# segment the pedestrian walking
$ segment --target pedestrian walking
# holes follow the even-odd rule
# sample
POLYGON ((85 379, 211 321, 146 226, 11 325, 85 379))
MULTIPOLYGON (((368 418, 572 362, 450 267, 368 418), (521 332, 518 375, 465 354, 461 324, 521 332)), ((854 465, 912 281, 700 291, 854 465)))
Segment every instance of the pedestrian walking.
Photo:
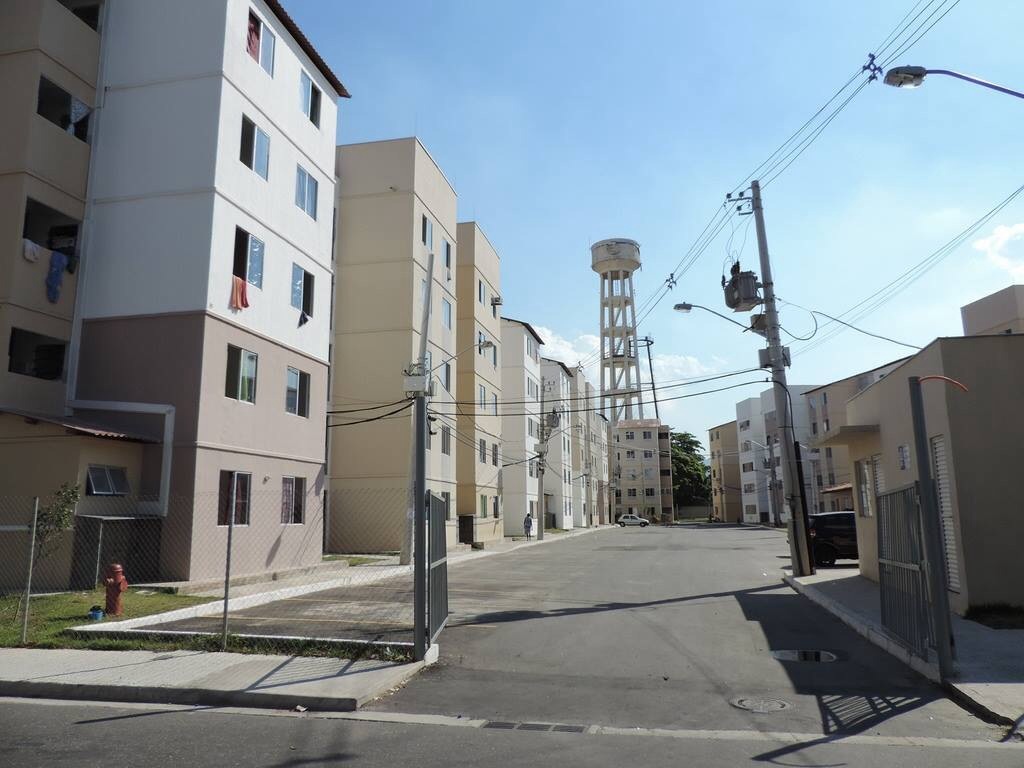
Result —
POLYGON ((532 536, 533 528, 534 521, 531 513, 527 513, 526 517, 524 519, 523 524, 524 532, 526 536, 527 540, 531 540, 532 536))

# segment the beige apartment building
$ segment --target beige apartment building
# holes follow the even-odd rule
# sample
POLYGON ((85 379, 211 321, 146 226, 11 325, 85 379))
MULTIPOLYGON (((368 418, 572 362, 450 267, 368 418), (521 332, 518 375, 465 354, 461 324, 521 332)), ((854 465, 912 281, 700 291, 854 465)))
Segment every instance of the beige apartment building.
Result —
POLYGON ((505 534, 501 505, 501 484, 503 463, 501 401, 502 397, 500 257, 476 222, 460 222, 457 226, 458 253, 456 258, 457 332, 459 343, 456 360, 458 409, 444 409, 438 418, 456 430, 459 542, 480 547, 503 539, 505 534))
MULTIPOLYGON (((328 549, 339 552, 374 552, 400 550, 408 546, 407 514, 414 429, 411 410, 386 418, 346 427, 345 423, 368 418, 365 406, 404 402, 403 373, 418 358, 421 320, 429 279, 431 304, 427 350, 434 383, 429 407, 435 414, 427 454, 427 486, 448 503, 448 543, 457 541, 456 451, 461 437, 450 415, 455 413, 457 354, 476 355, 457 346, 456 193, 439 167, 416 137, 341 146, 337 149, 338 186, 336 260, 328 472, 329 488, 328 549), (434 253, 433 274, 427 275, 428 254, 434 253)), ((368 412, 384 414, 392 408, 368 412)))
POLYGON ((713 514, 723 522, 732 523, 742 523, 744 519, 741 490, 738 432, 737 420, 733 420, 710 429, 708 442, 710 455, 713 514))
POLYGON ((636 514, 655 522, 667 523, 673 521, 673 490, 670 437, 669 428, 657 419, 625 419, 612 427, 613 440, 610 450, 614 455, 612 483, 616 486, 614 520, 623 514, 636 514))

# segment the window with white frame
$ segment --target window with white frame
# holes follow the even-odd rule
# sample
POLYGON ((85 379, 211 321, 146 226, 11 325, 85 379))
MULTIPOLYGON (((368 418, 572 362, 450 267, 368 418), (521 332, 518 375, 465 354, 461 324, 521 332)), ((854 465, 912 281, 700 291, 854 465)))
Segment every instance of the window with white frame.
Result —
POLYGON ((310 374, 291 367, 286 367, 286 412, 297 416, 308 417, 309 413, 309 402, 310 374))
POLYGON ((635 438, 635 433, 632 431, 626 431, 625 435, 625 439, 628 440, 634 440, 635 438))
POLYGON ((299 310, 308 317, 313 317, 314 301, 314 275, 293 262, 291 289, 291 306, 299 310))
POLYGON ((487 518, 487 498, 486 494, 481 494, 479 497, 479 517, 483 518, 487 518))
POLYGON ((255 399, 258 357, 256 353, 228 344, 227 349, 226 384, 225 395, 230 398, 244 402, 253 403, 255 399))
POLYGON ((452 329, 452 304, 446 299, 442 297, 442 323, 444 328, 450 330, 452 329))
POLYGON ((451 455, 451 428, 447 425, 443 425, 441 432, 441 453, 444 455, 451 455))
POLYGON ((264 70, 273 77, 274 69, 274 58, 276 38, 257 15, 250 10, 248 19, 247 38, 247 51, 252 58, 257 61, 264 70))
POLYGON ((264 179, 268 179, 269 167, 269 137, 264 131, 257 127, 253 121, 246 116, 242 115, 240 147, 240 161, 264 179))
POLYGON ((444 265, 445 268, 450 271, 452 267, 452 252, 451 243, 446 239, 442 239, 442 253, 444 265))
POLYGON ((637 496, 637 489, 635 488, 628 488, 627 491, 627 497, 628 497, 632 498, 637 496))
POLYGON ((479 463, 487 463, 487 444, 486 440, 481 438, 479 441, 479 463))
POLYGON ((655 494, 655 489, 653 488, 645 488, 644 492, 646 497, 653 497, 655 494))
POLYGON ((642 435, 642 439, 647 440, 653 439, 653 435, 652 431, 643 431, 642 435))
POLYGON ((498 397, 496 394, 492 393, 491 397, 492 401, 492 415, 498 415, 498 397))
POLYGON ((421 239, 423 244, 431 251, 433 247, 433 222, 427 215, 423 214, 421 217, 421 239))
POLYGON ((219 476, 218 513, 217 526, 249 525, 251 491, 251 473, 228 470, 221 470, 219 476))
POLYGON ((315 85, 310 77, 305 71, 300 71, 300 102, 302 111, 315 126, 319 127, 320 123, 321 90, 315 85))
POLYGON ((295 201, 297 206, 304 211, 313 219, 317 219, 318 182, 312 175, 301 166, 297 164, 296 171, 296 180, 295 201))
POLYGON ((484 284, 482 280, 478 278, 478 302, 483 305, 485 298, 485 293, 484 284))
POLYGON ((233 275, 245 281, 258 288, 262 288, 263 266, 265 247, 264 242, 247 231, 236 225, 235 234, 233 269, 233 275))
POLYGON ((498 466, 498 447, 497 443, 491 443, 491 458, 492 466, 498 466))
POLYGON ((643 458, 648 459, 649 459, 653 458, 654 454, 655 453, 651 450, 644 450, 643 453, 643 458))
POLYGON ((631 449, 627 449, 626 452, 626 458, 628 459, 632 459, 636 457, 636 451, 631 449))
POLYGON ((87 472, 86 495, 93 496, 125 496, 130 493, 130 489, 125 468, 121 467, 89 465, 87 472))
POLYGON ((451 392, 451 363, 446 361, 443 365, 442 378, 442 385, 446 391, 451 392))
POLYGON ((449 491, 443 491, 439 493, 444 503, 445 515, 445 520, 452 520, 451 511, 451 495, 449 491))
POLYGON ((281 525, 301 525, 304 521, 304 514, 306 490, 306 479, 301 477, 284 476, 282 480, 281 525))
POLYGON ((486 393, 486 389, 485 385, 479 385, 479 404, 482 409, 486 408, 487 402, 486 393))

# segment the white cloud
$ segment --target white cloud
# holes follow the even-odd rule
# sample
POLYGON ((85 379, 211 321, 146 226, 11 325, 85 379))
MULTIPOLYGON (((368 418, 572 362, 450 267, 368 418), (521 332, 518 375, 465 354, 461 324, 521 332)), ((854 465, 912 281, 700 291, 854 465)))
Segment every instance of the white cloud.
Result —
POLYGON ((973 247, 986 255, 990 263, 1006 272, 1015 280, 1024 280, 1024 247, 1015 244, 1024 239, 1024 221, 1011 225, 998 225, 990 235, 972 242, 973 247))
POLYGON ((707 364, 702 362, 695 356, 674 354, 661 354, 655 353, 652 357, 652 363, 656 383, 660 386, 665 383, 681 379, 697 377, 718 372, 717 364, 707 364))
POLYGON ((595 364, 588 366, 587 373, 595 371, 599 357, 598 353, 600 345, 599 337, 592 334, 581 334, 571 339, 563 336, 544 326, 534 325, 535 329, 544 341, 541 352, 546 357, 561 361, 571 368, 576 366, 580 362, 595 364))

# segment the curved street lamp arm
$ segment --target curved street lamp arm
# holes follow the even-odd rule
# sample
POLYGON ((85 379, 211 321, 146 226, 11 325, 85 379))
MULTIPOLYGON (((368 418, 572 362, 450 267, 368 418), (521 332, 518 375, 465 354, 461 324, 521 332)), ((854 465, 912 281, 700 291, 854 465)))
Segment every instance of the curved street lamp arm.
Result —
POLYGON ((1024 99, 1024 93, 1007 88, 975 77, 949 70, 937 69, 926 69, 924 74, 936 74, 950 76, 959 79, 1013 96, 1024 99))

